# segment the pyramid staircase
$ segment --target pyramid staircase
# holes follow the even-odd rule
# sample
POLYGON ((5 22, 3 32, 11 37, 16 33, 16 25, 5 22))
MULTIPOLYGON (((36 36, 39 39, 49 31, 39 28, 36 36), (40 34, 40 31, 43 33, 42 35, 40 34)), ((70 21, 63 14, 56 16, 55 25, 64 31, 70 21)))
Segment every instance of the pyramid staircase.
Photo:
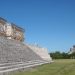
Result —
POLYGON ((25 44, 23 44, 23 43, 12 39, 10 40, 4 37, 0 37, 0 75, 7 75, 12 72, 21 70, 25 69, 39 65, 44 64, 49 62, 45 61, 32 50, 25 44))

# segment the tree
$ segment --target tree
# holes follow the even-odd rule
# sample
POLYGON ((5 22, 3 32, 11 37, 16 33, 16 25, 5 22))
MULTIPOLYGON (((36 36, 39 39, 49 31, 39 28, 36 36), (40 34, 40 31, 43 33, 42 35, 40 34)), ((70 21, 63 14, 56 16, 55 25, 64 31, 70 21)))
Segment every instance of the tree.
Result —
POLYGON ((61 59, 62 57, 61 53, 58 51, 54 52, 56 53, 50 53, 51 57, 54 59, 61 59))
MULTIPOLYGON (((50 56, 54 59, 69 59, 70 57, 71 56, 67 53, 63 52, 62 53, 58 51, 57 51, 53 53, 50 53, 50 56)), ((74 55, 73 54, 73 56, 74 56, 74 55)))

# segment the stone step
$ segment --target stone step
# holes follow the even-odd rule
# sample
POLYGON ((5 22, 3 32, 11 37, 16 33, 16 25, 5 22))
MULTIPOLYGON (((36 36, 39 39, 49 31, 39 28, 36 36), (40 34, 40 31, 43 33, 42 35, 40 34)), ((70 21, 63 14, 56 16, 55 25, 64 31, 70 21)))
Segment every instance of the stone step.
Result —
POLYGON ((36 66, 44 64, 44 62, 35 62, 31 63, 24 63, 18 64, 7 66, 3 67, 5 66, 1 67, 0 68, 0 73, 10 72, 18 70, 27 69, 27 68, 36 66))
POLYGON ((12 63, 6 63, 0 64, 0 67, 8 66, 12 65, 21 64, 24 62, 16 62, 12 63))

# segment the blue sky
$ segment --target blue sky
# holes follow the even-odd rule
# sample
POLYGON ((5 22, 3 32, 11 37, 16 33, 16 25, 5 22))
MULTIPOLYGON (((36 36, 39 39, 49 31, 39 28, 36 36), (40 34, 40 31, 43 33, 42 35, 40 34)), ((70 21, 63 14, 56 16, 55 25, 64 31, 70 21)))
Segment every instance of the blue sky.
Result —
POLYGON ((0 16, 6 19, 10 22, 12 22, 25 29, 25 42, 33 44, 34 43, 36 43, 43 47, 45 47, 49 49, 48 51, 50 52, 59 51, 64 52, 62 51, 67 52, 68 52, 70 47, 75 44, 75 0, 0 0, 0 16))

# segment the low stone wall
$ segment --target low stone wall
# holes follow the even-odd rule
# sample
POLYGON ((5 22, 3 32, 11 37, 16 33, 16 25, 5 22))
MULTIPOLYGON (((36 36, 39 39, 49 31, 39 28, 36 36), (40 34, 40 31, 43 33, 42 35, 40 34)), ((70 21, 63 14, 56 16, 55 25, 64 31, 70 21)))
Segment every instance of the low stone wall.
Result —
POLYGON ((35 45, 26 44, 29 46, 27 47, 29 47, 37 54, 44 60, 51 62, 52 60, 52 59, 48 53, 48 50, 45 48, 39 47, 35 45))

